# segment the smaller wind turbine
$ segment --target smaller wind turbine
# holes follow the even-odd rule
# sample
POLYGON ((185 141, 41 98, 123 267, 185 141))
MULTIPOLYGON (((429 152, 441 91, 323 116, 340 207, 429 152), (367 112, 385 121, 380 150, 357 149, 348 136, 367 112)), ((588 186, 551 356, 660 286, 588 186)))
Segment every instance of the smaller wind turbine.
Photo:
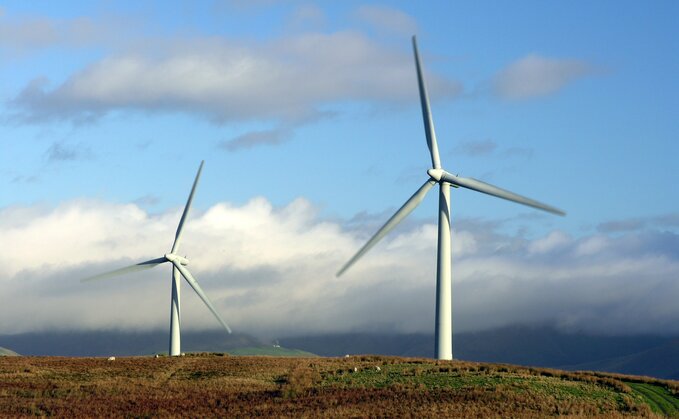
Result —
POLYGON ((426 139, 433 167, 427 171, 428 179, 336 274, 339 277, 393 229, 419 205, 430 190, 438 183, 439 187, 438 239, 435 336, 435 355, 437 359, 451 360, 453 356, 452 337, 452 291, 451 266, 450 188, 465 188, 559 215, 566 215, 562 210, 475 179, 456 176, 444 170, 441 164, 432 115, 415 36, 412 36, 412 42, 426 139))
POLYGON ((172 289, 170 323, 170 335, 169 352, 170 356, 177 356, 181 355, 180 344, 180 273, 228 333, 231 333, 231 329, 222 319, 207 296, 187 268, 189 261, 184 257, 177 255, 185 222, 188 216, 194 195, 203 167, 204 162, 202 160, 177 229, 174 242, 170 252, 159 258, 153 259, 81 280, 81 282, 104 279, 128 273, 149 269, 163 263, 169 262, 173 265, 172 276, 172 289))

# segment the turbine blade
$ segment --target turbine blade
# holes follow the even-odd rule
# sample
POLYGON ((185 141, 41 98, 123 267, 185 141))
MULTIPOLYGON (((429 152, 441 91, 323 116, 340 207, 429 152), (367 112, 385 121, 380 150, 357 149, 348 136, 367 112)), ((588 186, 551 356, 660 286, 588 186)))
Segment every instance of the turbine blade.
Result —
POLYGON ((406 202, 377 232, 336 274, 337 278, 341 275, 361 257, 373 247, 378 242, 393 229, 408 215, 419 205, 429 191, 435 184, 436 182, 430 179, 425 182, 406 202))
POLYGON ((186 204, 181 218, 177 229, 174 243, 172 248, 171 253, 174 253, 178 250, 183 229, 186 220, 189 214, 191 206, 195 192, 202 170, 205 161, 201 161, 198 171, 196 176, 188 199, 186 204))
POLYGON ((546 204, 540 202, 514 193, 487 183, 471 178, 458 177, 446 172, 441 177, 441 181, 445 181, 455 185, 480 192, 497 197, 521 204, 562 216, 567 215, 564 211, 546 204))
POLYGON ((417 44, 415 36, 412 36, 412 41, 417 73, 419 90, 422 112, 427 143, 429 149, 432 162, 432 166, 435 170, 441 168, 439 153, 434 125, 431 113, 428 94, 424 80, 423 72, 420 61, 417 44))
POLYGON ((193 276, 191 274, 184 266, 176 262, 172 262, 176 268, 180 271, 188 283, 198 295, 212 313, 223 327, 225 328, 228 333, 232 333, 231 329, 221 317, 216 310, 209 299, 193 276))
POLYGON ((152 268, 160 264, 167 262, 166 257, 159 258, 150 260, 133 265, 111 271, 93 276, 87 278, 81 279, 81 282, 89 282, 89 281, 105 279, 116 276, 138 271, 145 270, 152 268))

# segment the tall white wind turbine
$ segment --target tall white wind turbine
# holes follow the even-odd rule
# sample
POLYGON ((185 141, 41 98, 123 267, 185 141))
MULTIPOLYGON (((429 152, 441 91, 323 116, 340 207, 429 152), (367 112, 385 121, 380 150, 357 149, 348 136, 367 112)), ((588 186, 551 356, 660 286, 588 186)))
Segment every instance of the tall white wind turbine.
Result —
POLYGON ((436 344, 435 355, 437 359, 452 360, 452 301, 451 278, 451 237, 450 214, 450 188, 466 188, 549 212, 558 215, 565 215, 564 211, 472 178, 458 177, 444 170, 441 165, 434 126, 431 114, 428 95, 424 79, 415 36, 412 39, 418 81, 419 91, 427 143, 430 153, 432 168, 427 171, 429 178, 351 259, 338 271, 337 276, 341 275, 394 228, 419 205, 426 195, 435 184, 439 185, 438 241, 435 337, 436 344))
POLYGON ((220 316, 207 296, 198 283, 186 267, 189 262, 186 258, 177 254, 181 240, 183 229, 188 216, 195 192, 203 168, 204 160, 200 165, 189 196, 177 229, 173 245, 170 252, 161 257, 84 279, 83 282, 108 278, 119 275, 149 269, 163 263, 169 262, 173 265, 172 272, 172 291, 170 317, 170 330, 169 353, 172 357, 181 355, 180 342, 180 285, 181 281, 180 274, 185 279, 228 333, 231 333, 231 329, 220 316))

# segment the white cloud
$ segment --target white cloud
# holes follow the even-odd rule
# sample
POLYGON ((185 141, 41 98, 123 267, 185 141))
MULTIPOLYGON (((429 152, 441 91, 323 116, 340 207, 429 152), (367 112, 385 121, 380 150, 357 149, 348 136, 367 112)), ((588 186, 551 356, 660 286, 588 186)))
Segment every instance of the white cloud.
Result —
MULTIPOLYGON (((154 44, 152 50, 130 50, 109 56, 88 66, 52 89, 45 79, 35 79, 12 101, 18 117, 30 121, 57 119, 92 119, 114 110, 179 111, 200 115, 217 122, 255 120, 276 121, 291 124, 316 118, 323 114, 320 108, 340 101, 399 102, 416 100, 417 95, 412 60, 409 54, 386 47, 357 32, 346 31, 329 34, 309 33, 263 43, 238 43, 223 39, 196 39, 189 41, 154 44)), ((456 82, 430 75, 431 89, 437 91, 439 97, 449 98, 459 93, 460 87, 456 82)))
MULTIPOLYGON (((339 279, 333 274, 364 242, 356 225, 349 231, 340 224, 319 219, 314 206, 302 198, 278 209, 260 196, 241 206, 221 202, 202 212, 195 211, 188 223, 180 252, 191 260, 189 267, 233 329, 250 333, 279 335, 319 331, 380 330, 432 332, 434 318, 436 225, 424 223, 395 231, 339 279)), ((552 322, 585 330, 625 333, 642 332, 679 333, 679 313, 674 309, 679 292, 679 255, 676 251, 679 236, 670 233, 572 238, 556 231, 533 241, 499 232, 497 226, 458 219, 453 235, 453 297, 457 331, 472 330, 521 322, 552 322)), ((170 290, 168 266, 106 281, 82 284, 77 279, 161 255, 170 249, 181 208, 153 215, 133 204, 116 204, 94 201, 71 201, 55 208, 33 207, 11 207, 0 210, 0 234, 7 245, 1 254, 0 333, 47 329, 138 328, 166 328, 170 290)), ((187 286, 183 295, 183 326, 190 329, 218 327, 214 319, 187 286)))
POLYGON ((667 214, 645 217, 639 217, 610 221, 604 222, 597 226, 598 230, 604 233, 609 233, 626 232, 639 231, 648 228, 670 229, 672 228, 679 227, 679 213, 667 213, 667 214))
POLYGON ((322 27, 326 22, 326 16, 322 9, 316 5, 310 4, 305 4, 298 7, 292 14, 290 18, 290 26, 294 28, 313 27, 322 27))
POLYGON ((586 256, 595 254, 603 252, 607 248, 608 244, 608 240, 605 236, 601 235, 597 235, 588 238, 584 240, 577 246, 576 251, 578 255, 586 256))
POLYGON ((108 15, 105 19, 94 19, 87 17, 79 17, 67 19, 63 19, 40 16, 26 16, 0 12, 0 48, 6 48, 22 52, 56 46, 83 47, 101 46, 101 44, 118 44, 139 32, 135 21, 131 18, 123 19, 108 15))
POLYGON ((291 135, 291 131, 284 129, 274 129, 270 130, 264 130, 247 132, 237 136, 220 144, 220 147, 229 151, 236 151, 242 149, 250 148, 262 145, 275 145, 288 140, 291 135))
POLYGON ((546 253, 552 251, 557 250, 573 242, 573 240, 570 236, 563 232, 559 231, 554 231, 550 233, 545 237, 535 240, 530 244, 529 249, 530 253, 546 253))
POLYGON ((403 35, 415 35, 418 31, 418 27, 414 18, 400 10, 385 6, 369 5, 364 5, 357 8, 354 15, 359 19, 371 25, 379 30, 390 32, 403 35))
POLYGON ((592 73, 592 69, 590 65, 582 61, 569 59, 557 59, 542 57, 538 55, 532 54, 515 61, 496 75, 494 81, 494 89, 496 94, 507 99, 524 99, 533 97, 549 95, 558 91, 568 84, 577 79, 592 73))

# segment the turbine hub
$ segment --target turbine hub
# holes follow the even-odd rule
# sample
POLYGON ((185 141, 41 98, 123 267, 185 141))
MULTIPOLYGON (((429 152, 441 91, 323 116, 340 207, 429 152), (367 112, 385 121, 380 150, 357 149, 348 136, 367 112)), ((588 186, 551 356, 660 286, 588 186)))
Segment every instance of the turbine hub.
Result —
POLYGON ((172 253, 169 253, 164 255, 167 260, 171 262, 176 262, 184 266, 187 266, 189 262, 188 259, 187 259, 183 257, 172 253))
POLYGON ((441 182, 442 177, 445 172, 441 169, 429 169, 428 171, 427 169, 427 174, 434 180, 438 182, 441 182))

